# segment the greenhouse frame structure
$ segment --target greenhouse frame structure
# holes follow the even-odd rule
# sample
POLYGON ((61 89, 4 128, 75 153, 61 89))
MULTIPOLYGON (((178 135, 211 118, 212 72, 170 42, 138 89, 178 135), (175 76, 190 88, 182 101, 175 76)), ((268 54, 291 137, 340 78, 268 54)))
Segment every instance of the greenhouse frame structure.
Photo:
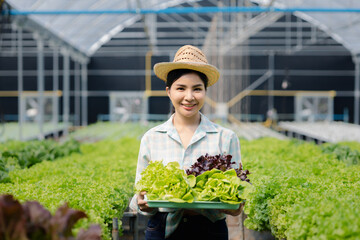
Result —
MULTIPOLYGON (((146 66, 142 73, 145 77, 144 93, 148 96, 163 96, 164 92, 151 89, 151 57, 164 56, 170 60, 179 46, 189 43, 199 46, 210 56, 210 61, 218 66, 224 76, 234 74, 244 76, 252 72, 246 71, 238 72, 239 65, 227 70, 224 66, 229 62, 221 56, 243 57, 241 64, 246 64, 245 56, 268 55, 268 70, 264 72, 252 83, 244 80, 241 86, 234 86, 220 80, 218 86, 219 90, 235 89, 233 95, 226 99, 218 94, 210 92, 206 103, 214 108, 224 102, 230 107, 255 90, 261 84, 268 82, 270 91, 274 89, 274 77, 278 71, 274 67, 274 53, 294 54, 302 50, 302 54, 345 54, 350 51, 355 68, 345 73, 354 77, 354 91, 337 92, 337 95, 354 97, 353 115, 354 123, 359 124, 360 98, 360 44, 358 40, 360 36, 359 20, 360 4, 356 1, 326 1, 316 0, 286 1, 282 0, 268 1, 248 1, 242 0, 215 1, 164 1, 160 0, 144 1, 101 1, 91 0, 71 1, 9 0, 5 2, 10 8, 3 8, 2 16, 8 15, 13 19, 6 27, 14 32, 8 37, 3 37, 1 44, 1 56, 17 55, 18 102, 19 116, 18 120, 20 127, 25 120, 23 97, 23 81, 24 75, 23 58, 30 55, 37 57, 37 92, 39 108, 38 119, 40 135, 44 134, 43 126, 44 120, 44 98, 46 94, 44 86, 45 71, 44 56, 53 56, 52 74, 53 78, 54 124, 58 123, 58 99, 61 94, 63 100, 62 121, 66 123, 70 121, 70 96, 74 96, 75 113, 78 117, 75 125, 88 125, 88 96, 109 95, 106 91, 88 91, 88 64, 91 58, 108 55, 132 56, 137 55, 146 57, 146 66), (258 47, 249 47, 249 39, 268 26, 282 26, 286 30, 280 34, 282 40, 268 39, 270 35, 258 39, 258 47), (70 92, 70 60, 74 61, 75 90, 70 92), (63 88, 59 91, 59 75, 61 71, 63 76, 63 88), (61 54, 63 62, 60 70, 59 59, 61 54), (30 32, 32 37, 25 37, 30 32), (296 16, 295 22, 291 16, 296 16), (278 22, 283 17, 284 22, 278 22), (311 30, 303 31, 306 27, 311 30)), ((269 110, 273 105, 275 92, 268 97, 269 110)), ((5 77, 13 72, 2 71, 1 76, 5 77)))

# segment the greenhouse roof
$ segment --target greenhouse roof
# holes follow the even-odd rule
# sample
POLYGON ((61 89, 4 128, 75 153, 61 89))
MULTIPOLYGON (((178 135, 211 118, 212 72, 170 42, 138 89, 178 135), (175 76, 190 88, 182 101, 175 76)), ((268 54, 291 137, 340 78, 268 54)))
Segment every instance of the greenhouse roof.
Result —
MULTIPOLYGON (((104 44, 110 40, 112 36, 121 31, 126 27, 141 19, 141 14, 76 14, 28 14, 28 19, 35 23, 39 29, 47 29, 51 35, 59 40, 64 42, 87 56, 91 56, 104 44)), ((62 10, 62 12, 69 11, 109 10, 127 10, 131 9, 135 10, 141 8, 155 8, 162 9, 183 3, 184 0, 167 1, 165 0, 135 1, 113 0, 65 0, 61 1, 57 0, 7 0, 11 7, 17 10, 24 11, 51 11, 62 10)), ((34 29, 34 24, 31 25, 34 29)))
MULTIPOLYGON (((130 26, 143 17, 139 12, 140 9, 163 9, 175 6, 187 2, 197 2, 180 0, 175 1, 157 0, 140 0, 136 1, 130 0, 123 1, 105 0, 65 0, 61 1, 55 0, 6 0, 15 9, 21 11, 54 11, 58 10, 69 11, 124 10, 121 14, 102 13, 94 14, 32 14, 26 15, 27 22, 31 22, 33 28, 38 28, 41 33, 45 35, 49 35, 53 38, 70 47, 87 57, 92 56, 100 47, 106 43, 114 36, 125 28, 130 26), (134 10, 131 12, 126 10, 134 10), (48 34, 44 34, 47 30, 48 34)), ((352 0, 330 0, 326 1, 322 0, 296 0, 292 1, 284 0, 252 0, 262 6, 267 6, 270 4, 281 9, 288 8, 293 8, 292 12, 297 16, 313 24, 323 30, 337 41, 342 44, 354 55, 360 55, 360 14, 357 12, 345 11, 351 9, 360 9, 360 1, 352 0), (344 9, 344 12, 338 12, 320 11, 325 8, 328 9, 344 9), (313 11, 301 11, 301 9, 313 9, 313 11)), ((19 16, 21 20, 25 16, 19 16)))
MULTIPOLYGON (((317 26, 345 47, 354 55, 360 55, 360 14, 357 12, 346 11, 342 12, 320 12, 322 11, 305 12, 297 11, 293 13, 298 17, 299 17, 317 26)), ((294 8, 299 7, 303 8, 318 9, 324 8, 331 9, 341 9, 348 10, 360 8, 360 1, 356 0, 326 0, 328 1, 320 0, 296 0, 292 1, 284 0, 276 0, 274 5, 279 7, 288 8, 294 8)))

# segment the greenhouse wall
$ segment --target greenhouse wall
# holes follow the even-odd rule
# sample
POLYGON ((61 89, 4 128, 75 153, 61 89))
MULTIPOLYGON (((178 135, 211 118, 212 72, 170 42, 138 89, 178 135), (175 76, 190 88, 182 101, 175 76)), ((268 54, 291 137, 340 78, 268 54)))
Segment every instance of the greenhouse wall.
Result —
MULTIPOLYGON (((289 85, 286 90, 351 91, 354 87, 354 77, 345 72, 351 72, 354 66, 350 55, 346 56, 299 56, 275 55, 275 89, 284 90, 281 85, 288 71, 289 85), (337 71, 339 75, 332 75, 333 71, 337 71)), ((145 87, 145 79, 144 72, 145 58, 135 56, 127 57, 95 57, 91 59, 88 68, 88 91, 93 92, 100 92, 134 90, 143 91, 145 87)), ((1 76, 0 81, 0 91, 17 91, 16 62, 16 57, 0 57, 0 71, 12 72, 7 76, 1 76)), ((105 92, 99 96, 89 96, 89 111, 88 115, 90 123, 98 120, 99 115, 109 114, 109 100, 105 92)), ((36 71, 36 57, 25 57, 24 62, 24 90, 35 91, 37 86, 36 71)), ((2 118, 13 119, 17 112, 17 97, 1 97, 0 109, 2 118)), ((343 114, 348 108, 351 123, 353 119, 353 97, 340 97, 334 98, 334 114, 343 114)), ((169 114, 169 101, 167 97, 151 97, 149 105, 149 113, 158 114, 169 114)), ((250 82, 254 82, 262 74, 256 74, 256 70, 266 72, 268 65, 266 56, 251 56, 250 61, 250 67, 254 73, 250 75, 250 82)), ((268 96, 251 96, 251 113, 265 116, 268 109, 268 96)), ((274 106, 280 114, 294 113, 294 97, 275 97, 274 106)), ((51 91, 53 87, 52 78, 52 57, 45 58, 45 66, 48 71, 45 72, 45 90, 51 91)), ((164 82, 152 75, 152 90, 165 90, 164 82)), ((71 69, 70 88, 74 91, 74 63, 71 63, 71 69)), ((168 57, 153 57, 152 62, 167 61, 168 57)), ((266 82, 257 89, 268 90, 268 83, 266 82)), ((59 89, 62 89, 62 74, 60 70, 59 82, 59 89)), ((74 113, 74 104, 70 105, 70 112, 74 113)), ((62 69, 62 57, 59 61, 60 69, 62 69)), ((60 98, 60 111, 62 111, 62 102, 60 98)))

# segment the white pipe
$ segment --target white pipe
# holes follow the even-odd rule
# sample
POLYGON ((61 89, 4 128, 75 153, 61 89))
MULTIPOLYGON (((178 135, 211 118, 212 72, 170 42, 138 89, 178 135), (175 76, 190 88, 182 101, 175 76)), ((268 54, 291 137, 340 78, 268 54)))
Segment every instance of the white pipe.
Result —
POLYGON ((19 26, 17 36, 18 34, 18 43, 17 60, 17 64, 18 64, 17 68, 18 76, 17 74, 18 86, 18 114, 19 134, 19 140, 22 141, 23 139, 23 133, 24 115, 25 109, 24 109, 23 88, 23 31, 21 27, 20 28, 19 26))
MULTIPOLYGON (((59 97, 57 94, 57 93, 59 89, 59 51, 57 47, 54 47, 53 52, 53 92, 54 90, 53 97, 53 117, 52 117, 54 128, 56 128, 58 127, 59 117, 59 97)), ((54 133, 55 138, 59 137, 58 136, 58 132, 56 130, 54 133)))
POLYGON ((74 110, 75 114, 75 126, 79 126, 80 124, 80 66, 78 62, 75 62, 74 79, 74 83, 75 101, 75 106, 74 110))
POLYGON ((82 114, 81 118, 82 122, 82 126, 87 126, 88 122, 88 116, 87 118, 88 112, 88 93, 87 86, 88 80, 87 65, 86 63, 82 63, 81 66, 81 82, 82 82, 81 86, 82 106, 82 114))
POLYGON ((44 73, 44 42, 41 36, 37 35, 37 51, 38 49, 37 58, 37 70, 38 74, 37 78, 38 90, 38 116, 39 133, 38 138, 40 139, 44 139, 44 128, 43 130, 44 124, 44 73))
POLYGON ((68 134, 69 115, 70 93, 69 95, 70 87, 70 81, 69 70, 70 60, 69 53, 66 51, 64 51, 63 54, 63 123, 65 124, 64 135, 65 136, 69 135, 68 134))
POLYGON ((354 99, 354 122, 355 124, 359 124, 360 120, 359 122, 360 103, 360 56, 356 56, 354 61, 355 65, 355 74, 354 99))

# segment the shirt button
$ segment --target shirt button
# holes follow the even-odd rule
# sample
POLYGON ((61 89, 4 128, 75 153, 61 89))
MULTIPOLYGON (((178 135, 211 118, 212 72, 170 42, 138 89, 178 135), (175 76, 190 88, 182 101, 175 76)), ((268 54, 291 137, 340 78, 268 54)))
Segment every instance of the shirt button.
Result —
POLYGON ((183 218, 183 222, 188 222, 188 219, 187 218, 183 218))

